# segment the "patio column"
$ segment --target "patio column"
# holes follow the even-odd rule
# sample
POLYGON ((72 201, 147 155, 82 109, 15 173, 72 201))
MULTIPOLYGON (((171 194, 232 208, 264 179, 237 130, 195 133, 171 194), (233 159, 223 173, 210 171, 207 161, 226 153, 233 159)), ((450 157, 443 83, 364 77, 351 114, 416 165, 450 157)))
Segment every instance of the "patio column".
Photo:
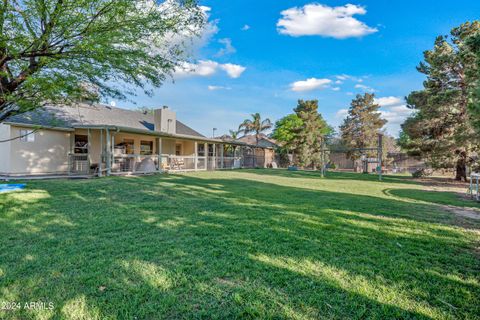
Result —
POLYGON ((100 129, 100 158, 98 166, 98 176, 101 177, 102 177, 103 173, 103 151, 104 153, 103 146, 103 131, 104 130, 100 129))
POLYGON ((213 147, 213 169, 215 170, 217 166, 216 151, 216 145, 214 142, 213 147))
POLYGON ((91 155, 91 146, 92 140, 91 133, 91 129, 87 129, 87 134, 88 138, 87 149, 89 164, 92 162, 91 155))
POLYGON ((109 129, 107 127, 106 132, 106 168, 107 172, 106 174, 108 177, 111 173, 111 138, 109 129))
POLYGON ((198 168, 198 143, 196 140, 194 143, 194 168, 196 172, 198 168))
POLYGON ((158 154, 158 171, 162 171, 162 137, 158 138, 157 152, 158 154))
POLYGON ((204 143, 204 149, 205 165, 205 170, 208 170, 208 143, 204 143))
POLYGON ((224 145, 222 144, 220 144, 220 149, 221 147, 220 151, 221 163, 221 167, 223 170, 224 166, 224 145))

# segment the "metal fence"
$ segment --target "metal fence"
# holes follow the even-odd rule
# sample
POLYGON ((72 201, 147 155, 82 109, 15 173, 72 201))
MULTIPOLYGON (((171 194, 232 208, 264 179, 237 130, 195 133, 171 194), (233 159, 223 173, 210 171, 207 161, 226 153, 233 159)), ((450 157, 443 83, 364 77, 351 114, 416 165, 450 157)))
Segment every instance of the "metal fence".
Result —
POLYGON ((90 172, 90 166, 89 155, 86 153, 72 153, 68 155, 68 164, 69 174, 72 175, 88 175, 90 172))
POLYGON ((158 155, 149 155, 127 154, 120 155, 114 155, 113 160, 111 171, 114 173, 124 172, 141 173, 145 173, 154 172, 158 170, 158 155))

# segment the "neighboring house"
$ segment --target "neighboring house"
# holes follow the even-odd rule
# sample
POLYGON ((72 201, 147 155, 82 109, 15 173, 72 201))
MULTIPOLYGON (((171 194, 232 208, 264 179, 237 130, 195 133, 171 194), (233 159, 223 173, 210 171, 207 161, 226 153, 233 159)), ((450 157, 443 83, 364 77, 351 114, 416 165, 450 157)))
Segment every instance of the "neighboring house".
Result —
MULTIPOLYGON (((264 134, 259 134, 258 145, 257 144, 256 135, 247 135, 235 140, 235 142, 244 143, 248 145, 253 145, 257 146, 254 156, 256 161, 255 166, 260 167, 272 167, 272 163, 275 162, 275 151, 279 146, 275 140, 270 138, 264 134)), ((245 158, 245 163, 250 163, 249 159, 245 158)))
POLYGON ((50 106, 34 111, 14 116, 0 124, 0 145, 0 175, 5 176, 56 175, 105 175, 125 173, 141 173, 167 171, 187 171, 247 167, 240 156, 226 156, 224 151, 233 146, 240 151, 254 148, 247 143, 208 138, 176 119, 176 113, 166 107, 156 110, 150 114, 103 105, 81 103, 70 106, 50 106))

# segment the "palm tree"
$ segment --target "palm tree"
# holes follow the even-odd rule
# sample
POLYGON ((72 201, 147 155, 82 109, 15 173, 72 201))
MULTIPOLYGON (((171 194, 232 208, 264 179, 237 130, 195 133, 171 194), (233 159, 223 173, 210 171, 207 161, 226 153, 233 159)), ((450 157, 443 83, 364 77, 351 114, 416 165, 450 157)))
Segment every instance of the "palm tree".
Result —
POLYGON ((255 133, 256 144, 258 147, 258 143, 260 136, 261 133, 271 128, 272 127, 272 123, 271 122, 268 118, 264 120, 261 119, 261 115, 258 113, 254 113, 256 114, 251 114, 252 119, 247 119, 245 120, 240 124, 238 132, 246 135, 250 133, 255 133))
POLYGON ((229 134, 230 136, 233 140, 237 140, 239 132, 238 130, 229 130, 229 134))
MULTIPOLYGON (((261 133, 271 128, 272 124, 268 118, 264 120, 261 119, 261 115, 258 113, 254 113, 256 114, 251 114, 252 119, 246 119, 240 124, 238 132, 244 133, 246 135, 250 133, 255 133, 256 145, 257 147, 261 133)), ((255 154, 255 147, 253 150, 253 166, 256 167, 257 160, 255 154)))

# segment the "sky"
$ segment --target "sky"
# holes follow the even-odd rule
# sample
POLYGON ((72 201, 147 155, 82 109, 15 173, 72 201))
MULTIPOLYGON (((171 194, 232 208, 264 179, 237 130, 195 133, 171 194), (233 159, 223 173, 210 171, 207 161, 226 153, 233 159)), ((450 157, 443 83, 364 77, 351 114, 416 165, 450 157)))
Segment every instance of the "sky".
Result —
POLYGON ((337 128, 342 122, 352 99, 357 94, 372 92, 376 95, 383 117, 388 120, 387 133, 397 137, 402 122, 411 112, 405 105, 404 98, 410 91, 421 89, 424 76, 415 70, 423 55, 423 51, 431 49, 436 36, 446 34, 454 27, 464 22, 480 18, 480 1, 466 0, 447 1, 437 0, 398 1, 362 0, 358 2, 338 1, 240 0, 201 0, 201 4, 210 21, 191 51, 191 61, 178 68, 173 78, 169 80, 150 97, 140 94, 134 98, 136 105, 129 102, 117 102, 118 106, 133 108, 141 106, 155 107, 168 106, 177 113, 177 119, 207 136, 212 136, 214 127, 216 136, 228 133, 228 129, 237 129, 239 124, 252 113, 259 112, 263 118, 268 118, 273 122, 292 112, 298 99, 318 99, 319 111, 329 124, 337 128))

